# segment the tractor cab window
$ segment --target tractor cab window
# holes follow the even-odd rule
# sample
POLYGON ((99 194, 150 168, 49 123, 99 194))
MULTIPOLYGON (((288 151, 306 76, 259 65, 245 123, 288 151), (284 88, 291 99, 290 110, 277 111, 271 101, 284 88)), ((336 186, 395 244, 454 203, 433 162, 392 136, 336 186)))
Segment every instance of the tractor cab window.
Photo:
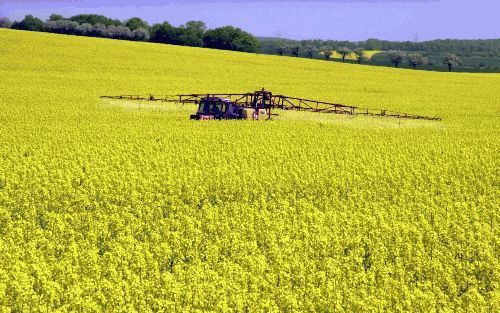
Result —
POLYGON ((222 113, 223 111, 224 113, 224 105, 222 101, 215 101, 217 102, 212 102, 212 106, 211 110, 214 115, 217 115, 222 113))
POLYGON ((225 112, 227 104, 224 102, 220 100, 202 100, 199 105, 198 109, 198 113, 200 114, 213 115, 219 116, 225 112))
POLYGON ((203 114, 204 114, 208 113, 210 109, 209 106, 210 105, 209 101, 203 100, 199 103, 198 113, 203 114))

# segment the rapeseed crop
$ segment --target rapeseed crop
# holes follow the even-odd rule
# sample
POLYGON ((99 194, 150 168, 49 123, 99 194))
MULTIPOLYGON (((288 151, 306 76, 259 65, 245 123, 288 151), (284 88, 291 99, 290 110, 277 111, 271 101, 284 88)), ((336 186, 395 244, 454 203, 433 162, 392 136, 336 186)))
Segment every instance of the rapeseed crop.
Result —
POLYGON ((109 311, 166 312, 386 312, 497 312, 500 308, 499 279, 499 201, 498 182, 500 75, 435 73, 211 50, 7 30, 0 30, 0 306, 4 312, 105 312, 109 311), (443 117, 443 122, 413 121, 360 117, 353 118, 298 112, 281 112, 273 121, 189 121, 193 108, 101 100, 99 95, 204 92, 252 91, 263 87, 278 93, 362 106, 443 117))

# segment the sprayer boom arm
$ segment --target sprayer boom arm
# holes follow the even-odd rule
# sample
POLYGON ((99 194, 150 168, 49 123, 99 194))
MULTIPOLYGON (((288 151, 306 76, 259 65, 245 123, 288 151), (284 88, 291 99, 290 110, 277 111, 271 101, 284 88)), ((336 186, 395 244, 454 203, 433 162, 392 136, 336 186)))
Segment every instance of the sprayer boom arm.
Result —
POLYGON ((378 109, 363 108, 331 102, 307 99, 282 95, 274 95, 268 91, 263 90, 252 93, 214 93, 184 94, 160 96, 147 96, 131 95, 109 96, 102 96, 102 98, 141 101, 154 101, 176 103, 186 103, 199 104, 202 99, 209 98, 221 98, 228 99, 234 104, 245 107, 259 109, 265 109, 269 111, 273 109, 292 110, 339 114, 358 115, 380 116, 411 119, 436 120, 442 120, 438 117, 424 116, 378 109))

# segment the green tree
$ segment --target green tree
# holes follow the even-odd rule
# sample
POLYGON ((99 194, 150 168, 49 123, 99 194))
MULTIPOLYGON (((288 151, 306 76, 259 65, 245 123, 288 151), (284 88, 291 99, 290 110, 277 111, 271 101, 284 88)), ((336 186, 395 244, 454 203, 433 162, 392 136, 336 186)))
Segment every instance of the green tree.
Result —
POLYGON ((51 14, 49 18, 49 21, 57 21, 66 19, 61 15, 57 14, 51 14))
POLYGON ((449 72, 451 72, 453 67, 459 66, 461 62, 457 55, 448 53, 449 54, 446 54, 443 60, 443 64, 445 64, 448 66, 449 72))
POLYGON ((70 17, 69 20, 77 22, 80 24, 87 23, 92 25, 101 24, 105 25, 106 26, 113 25, 117 26, 121 26, 124 24, 119 20, 115 19, 111 19, 107 17, 102 15, 90 14, 81 14, 70 17))
POLYGON ((420 54, 418 53, 411 53, 407 55, 407 59, 409 63, 415 70, 418 65, 428 64, 428 59, 420 54))
POLYGON ((13 29, 25 30, 34 31, 43 31, 45 28, 44 22, 38 18, 36 18, 31 15, 27 15, 22 21, 18 22, 14 22, 12 26, 13 29))
POLYGON ((208 48, 213 48, 218 49, 239 51, 246 52, 259 52, 259 42, 250 34, 238 28, 230 26, 226 26, 206 31, 203 37, 204 46, 208 48))
POLYGON ((132 31, 133 31, 139 28, 148 29, 150 29, 150 27, 148 23, 140 18, 136 17, 134 17, 129 19, 125 22, 125 26, 126 26, 132 31))
POLYGON ((276 53, 281 56, 282 56, 287 53, 288 50, 289 52, 290 47, 288 45, 283 44, 279 45, 276 49, 276 53))
POLYGON ((179 38, 183 45, 189 46, 202 47, 203 45, 203 37, 206 31, 206 26, 204 22, 200 21, 188 21, 185 25, 181 25, 179 28, 180 35, 179 38))
POLYGON ((309 58, 313 58, 317 52, 317 51, 316 47, 312 46, 313 45, 308 45, 307 47, 306 45, 305 51, 305 55, 309 58))
POLYGON ((291 55, 295 57, 298 57, 299 55, 300 47, 297 45, 295 45, 291 47, 290 52, 291 50, 291 55))
POLYGON ((365 54, 363 49, 359 48, 353 51, 355 55, 356 59, 358 63, 359 64, 360 64, 368 59, 367 58, 365 54))
POLYGON ((393 63, 394 64, 397 69, 399 66, 404 60, 406 56, 406 54, 404 51, 400 50, 389 50, 388 53, 391 63, 393 63))
POLYGON ((349 48, 345 47, 341 47, 336 50, 336 52, 340 55, 341 55, 343 63, 344 61, 345 63, 345 58, 352 52, 349 48))
POLYGON ((371 38, 371 39, 366 40, 366 41, 364 44, 364 48, 367 50, 381 50, 382 48, 382 44, 380 40, 371 38))
POLYGON ((182 43, 179 37, 181 36, 179 29, 173 26, 169 23, 165 21, 164 23, 160 24, 156 24, 152 26, 151 33, 151 41, 154 42, 172 44, 182 44, 182 43))
POLYGON ((201 37, 203 36, 207 29, 206 24, 202 21, 196 21, 192 20, 194 21, 189 21, 184 25, 183 25, 180 27, 188 30, 196 34, 201 37))

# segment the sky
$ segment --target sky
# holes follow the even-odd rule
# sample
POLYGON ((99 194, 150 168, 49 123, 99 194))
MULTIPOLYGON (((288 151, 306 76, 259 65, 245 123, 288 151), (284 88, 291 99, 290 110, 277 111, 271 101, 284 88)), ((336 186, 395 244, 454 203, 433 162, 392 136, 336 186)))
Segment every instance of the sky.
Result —
POLYGON ((94 13, 120 19, 125 19, 136 16, 144 19, 151 23, 167 21, 177 26, 191 20, 202 20, 211 28, 228 25, 239 27, 257 36, 280 37, 295 39, 326 39, 360 41, 370 38, 403 41, 418 41, 438 39, 485 39, 500 38, 500 0, 335 0, 331 1, 319 0, 195 0, 191 1, 171 0, 162 1, 158 0, 133 1, 129 0, 0 0, 0 17, 7 17, 13 20, 19 20, 29 14, 45 19, 52 13, 62 14, 67 17, 82 13, 94 13))

